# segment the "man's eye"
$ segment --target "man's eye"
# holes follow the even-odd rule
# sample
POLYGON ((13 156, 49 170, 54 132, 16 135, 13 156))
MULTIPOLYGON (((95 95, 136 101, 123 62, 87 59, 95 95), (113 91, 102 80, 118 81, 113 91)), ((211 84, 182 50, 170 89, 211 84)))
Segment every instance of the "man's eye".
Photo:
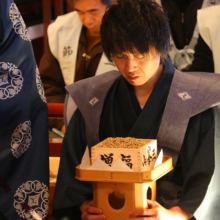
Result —
POLYGON ((126 56, 123 54, 116 54, 114 55, 118 58, 124 58, 126 56))
POLYGON ((97 13, 97 11, 92 11, 90 12, 92 15, 96 15, 97 13))
POLYGON ((135 54, 134 57, 138 59, 141 59, 145 57, 143 54, 135 54))

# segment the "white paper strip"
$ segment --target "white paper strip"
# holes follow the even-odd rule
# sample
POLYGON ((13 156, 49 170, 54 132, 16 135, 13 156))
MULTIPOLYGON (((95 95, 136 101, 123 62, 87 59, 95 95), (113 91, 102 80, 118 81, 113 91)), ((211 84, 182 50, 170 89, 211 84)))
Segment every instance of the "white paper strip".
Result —
POLYGON ((80 169, 88 169, 90 166, 90 159, 88 146, 87 146, 82 159, 81 162, 80 169))
POLYGON ((162 148, 159 154, 155 164, 154 167, 155 169, 158 165, 162 164, 163 156, 163 151, 162 148))
POLYGON ((131 169, 129 169, 131 168, 127 166, 122 160, 118 158, 112 166, 110 170, 126 171, 134 171, 131 169))
POLYGON ((109 166, 104 162, 100 159, 99 158, 91 165, 93 166, 91 166, 87 169, 102 170, 108 170, 112 167, 109 166))

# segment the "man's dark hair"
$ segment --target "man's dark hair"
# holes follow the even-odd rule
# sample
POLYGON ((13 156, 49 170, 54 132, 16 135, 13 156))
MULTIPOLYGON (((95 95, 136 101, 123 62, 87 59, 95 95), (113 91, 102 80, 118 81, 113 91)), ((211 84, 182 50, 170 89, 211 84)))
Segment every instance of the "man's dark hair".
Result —
MULTIPOLYGON (((101 0, 99 1, 106 5, 110 5, 114 3, 114 0, 101 0)), ((68 1, 73 7, 74 2, 81 1, 79 0, 68 0, 68 1)))
POLYGON ((109 61, 113 61, 112 60, 111 54, 121 53, 125 52, 129 52, 133 53, 133 49, 135 48, 142 54, 148 53, 151 46, 155 48, 157 52, 161 55, 161 60, 163 64, 166 59, 170 48, 170 30, 169 26, 168 19, 162 8, 153 0, 117 0, 118 4, 108 6, 107 10, 102 20, 101 30, 101 37, 102 41, 103 49, 109 61))

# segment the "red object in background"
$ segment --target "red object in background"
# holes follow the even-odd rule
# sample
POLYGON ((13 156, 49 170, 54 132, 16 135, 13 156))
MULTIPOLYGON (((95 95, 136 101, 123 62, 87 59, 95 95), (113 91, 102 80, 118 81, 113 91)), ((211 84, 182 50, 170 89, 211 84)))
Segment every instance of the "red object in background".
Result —
POLYGON ((48 109, 48 117, 51 118, 63 118, 64 108, 64 104, 62 103, 47 103, 48 109))
MULTIPOLYGON (((48 109, 48 118, 63 118, 64 106, 64 104, 62 103, 47 103, 48 109)), ((61 150, 62 144, 63 139, 61 138, 49 138, 49 156, 52 157, 60 157, 61 150)))

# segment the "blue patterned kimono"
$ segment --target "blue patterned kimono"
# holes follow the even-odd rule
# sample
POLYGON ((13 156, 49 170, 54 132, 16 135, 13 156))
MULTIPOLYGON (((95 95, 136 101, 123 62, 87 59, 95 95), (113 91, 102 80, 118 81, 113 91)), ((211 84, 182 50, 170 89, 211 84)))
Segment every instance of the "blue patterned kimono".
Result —
POLYGON ((1 0, 0 3, 0 219, 16 220, 25 219, 35 219, 39 220, 47 218, 49 198, 49 157, 47 119, 48 115, 46 101, 39 74, 35 60, 29 35, 25 24, 18 9, 13 0, 1 0))

